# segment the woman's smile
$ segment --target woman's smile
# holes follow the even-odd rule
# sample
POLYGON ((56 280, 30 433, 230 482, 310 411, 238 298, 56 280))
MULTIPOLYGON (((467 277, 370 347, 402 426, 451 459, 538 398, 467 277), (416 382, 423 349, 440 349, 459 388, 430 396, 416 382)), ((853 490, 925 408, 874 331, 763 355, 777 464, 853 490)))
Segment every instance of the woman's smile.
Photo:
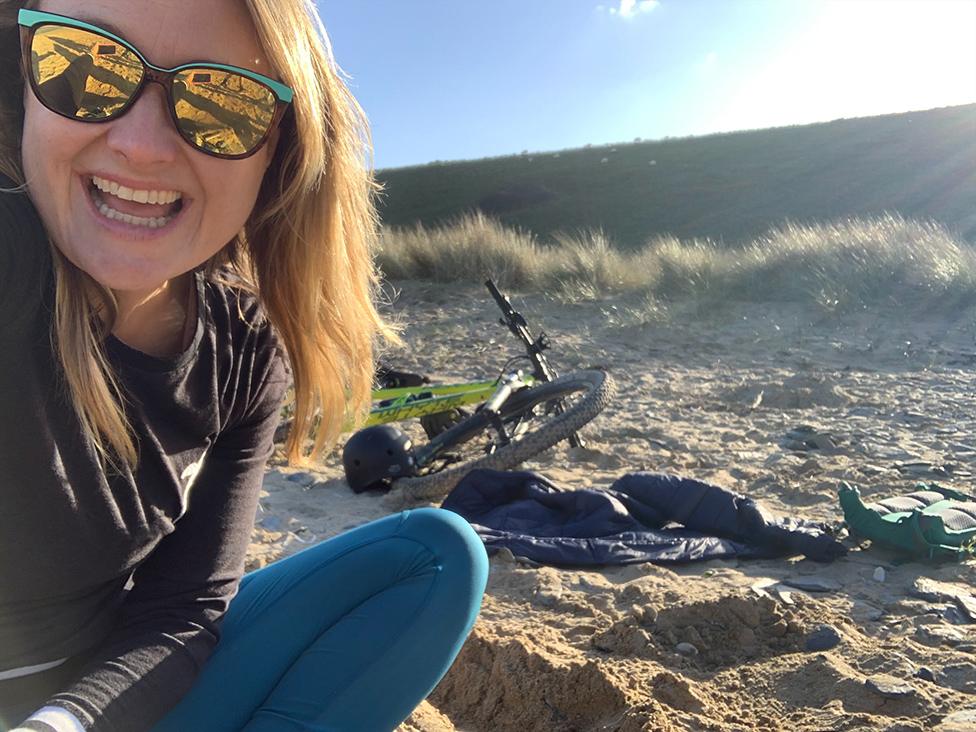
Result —
POLYGON ((133 238, 154 238, 166 235, 175 229, 191 202, 182 192, 161 184, 128 181, 109 175, 82 176, 83 183, 93 212, 99 222, 112 233, 133 238))

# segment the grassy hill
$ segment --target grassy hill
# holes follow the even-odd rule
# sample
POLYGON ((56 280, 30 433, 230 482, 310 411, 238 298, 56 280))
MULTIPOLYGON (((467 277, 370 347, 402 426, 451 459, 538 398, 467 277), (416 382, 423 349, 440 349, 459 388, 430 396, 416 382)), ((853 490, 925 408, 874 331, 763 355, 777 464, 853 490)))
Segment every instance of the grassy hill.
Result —
POLYGON ((595 146, 580 149, 380 170, 377 176, 387 189, 380 213, 386 226, 436 225, 478 208, 509 226, 524 228, 544 238, 555 232, 599 227, 622 249, 637 249, 655 235, 672 234, 683 239, 702 237, 738 244, 752 239, 785 220, 808 223, 893 212, 915 219, 934 219, 970 242, 976 242, 976 104, 925 111, 689 138, 595 146))

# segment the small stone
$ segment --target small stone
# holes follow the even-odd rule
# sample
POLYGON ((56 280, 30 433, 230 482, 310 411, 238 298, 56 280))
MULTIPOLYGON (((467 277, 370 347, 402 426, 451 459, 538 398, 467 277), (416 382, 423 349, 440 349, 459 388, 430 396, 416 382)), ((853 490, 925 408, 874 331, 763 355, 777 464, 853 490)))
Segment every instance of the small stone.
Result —
POLYGON ((501 547, 495 552, 494 556, 499 563, 513 564, 516 562, 516 558, 512 551, 507 547, 501 547))
POLYGON ((558 604, 561 599, 561 592, 554 592, 550 590, 541 590, 536 593, 535 599, 540 606, 551 608, 558 604))
POLYGON ((912 586, 909 591, 910 595, 929 602, 937 602, 950 600, 952 596, 951 590, 944 584, 925 577, 919 577, 914 581, 912 586))
POLYGON ((881 675, 868 677, 865 681, 865 686, 872 691, 886 698, 895 699, 899 699, 914 695, 916 692, 915 688, 909 683, 893 677, 881 675))
POLYGON ((682 640, 690 644, 700 648, 705 646, 705 642, 696 627, 692 625, 683 629, 682 634, 682 640))
POLYGON ((826 624, 822 624, 813 630, 807 637, 805 643, 805 649, 810 652, 816 652, 828 650, 834 648, 841 642, 842 638, 837 629, 830 625, 826 624))
POLYGON ((749 628, 758 628, 761 622, 761 613, 758 604, 754 602, 748 602, 739 598, 730 600, 728 608, 743 624, 749 628))
POLYGON ((822 468, 816 460, 811 458, 795 468, 794 472, 799 475, 803 475, 820 472, 822 468))
POLYGON ((675 649, 679 654, 687 656, 694 656, 698 655, 699 651, 697 647, 690 643, 682 642, 676 645, 675 649))
POLYGON ((944 717, 942 721, 936 728, 936 732, 970 732, 976 728, 976 708, 970 708, 956 711, 944 717))
POLYGON ((942 617, 948 622, 954 625, 968 624, 970 621, 969 617, 962 612, 956 605, 947 605, 942 612, 942 617))
POLYGON ((280 517, 273 514, 268 514, 260 519, 257 523, 258 526, 268 531, 280 532, 285 530, 285 526, 284 522, 280 517))
POLYGON ((885 615, 885 611, 871 604, 855 600, 851 607, 852 618, 862 620, 866 620, 872 622, 876 622, 882 619, 885 615))
POLYGON ((794 600, 792 598, 792 593, 789 591, 781 589, 777 589, 776 593, 778 598, 782 603, 786 605, 791 606, 795 604, 794 600))
POLYGON ((739 646, 745 649, 753 648, 756 644, 756 636, 754 631, 750 628, 746 627, 741 627, 737 633, 737 640, 739 646))
POLYGON ((929 668, 925 666, 920 666, 917 670, 915 674, 916 677, 929 682, 934 683, 936 682, 936 677, 934 672, 929 668))
POLYGON ((314 476, 306 472, 296 472, 287 476, 287 480, 300 485, 305 488, 309 488, 319 481, 314 476))
POLYGON ((646 628, 654 625, 658 618, 658 613, 657 609, 651 606, 645 606, 642 623, 646 628))
POLYGON ((894 466, 898 471, 904 475, 920 478, 943 478, 948 477, 951 471, 944 466, 937 465, 927 462, 917 462, 899 463, 894 466))
POLYGON ((832 436, 826 433, 821 433, 814 428, 808 425, 802 425, 787 432, 785 442, 792 443, 788 446, 784 445, 787 449, 802 450, 830 450, 836 447, 836 441, 832 436))
POLYGON ((927 645, 932 646, 944 645, 955 646, 965 639, 965 635, 958 630, 950 626, 934 624, 918 627, 916 631, 915 636, 918 640, 927 645))
POLYGON ((787 621, 783 619, 778 619, 769 629, 770 634, 775 637, 782 637, 787 634, 789 627, 787 621))
POLYGON ((832 436, 823 434, 816 434, 806 438, 806 443, 814 449, 821 450, 829 450, 836 447, 836 443, 832 436))
POLYGON ((885 569, 882 567, 876 567, 873 573, 873 579, 877 582, 881 583, 885 582, 886 576, 885 569))
POLYGON ((960 593, 953 598, 959 608, 966 617, 970 623, 976 622, 976 599, 971 595, 964 593, 960 593))
POLYGON ((813 592, 832 592, 842 589, 842 585, 837 581, 830 578, 811 575, 812 576, 799 577, 784 579, 783 584, 802 590, 813 592))

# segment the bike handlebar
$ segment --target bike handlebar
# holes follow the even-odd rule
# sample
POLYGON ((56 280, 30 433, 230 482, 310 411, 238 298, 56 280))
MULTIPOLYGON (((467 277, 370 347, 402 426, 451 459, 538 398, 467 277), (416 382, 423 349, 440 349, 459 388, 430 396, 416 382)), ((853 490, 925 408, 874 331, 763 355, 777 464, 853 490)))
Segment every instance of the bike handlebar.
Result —
MULTIPOLYGON (((550 347, 549 339, 543 331, 537 338, 533 340, 524 316, 515 310, 508 298, 498 289, 492 280, 488 279, 484 283, 487 288, 503 313, 503 318, 499 321, 508 328, 523 344, 533 365, 535 378, 546 382, 554 380, 557 376, 555 369, 551 366, 542 352, 550 347)), ((568 438, 572 447, 583 447, 585 442, 575 433, 568 438)), ((561 412, 564 408, 560 399, 556 405, 557 412, 561 412)))
POLYGON ((550 381, 556 378, 557 374, 542 352, 550 346, 548 338, 544 332, 540 333, 539 338, 533 339, 524 316, 515 310, 508 298, 497 287, 492 280, 488 279, 484 283, 504 315, 501 321, 523 344, 534 367, 534 376, 543 381, 550 381))

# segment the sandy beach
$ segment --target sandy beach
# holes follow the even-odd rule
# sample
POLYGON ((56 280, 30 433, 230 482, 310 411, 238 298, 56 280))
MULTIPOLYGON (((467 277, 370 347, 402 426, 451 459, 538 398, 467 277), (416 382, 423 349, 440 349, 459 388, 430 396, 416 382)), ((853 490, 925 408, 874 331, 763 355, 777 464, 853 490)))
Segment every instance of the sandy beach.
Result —
MULTIPOLYGON (((588 570, 535 566, 504 551, 492 557, 489 584, 479 621, 451 671, 400 730, 431 732, 446 730, 885 730, 891 732, 976 729, 976 626, 952 594, 966 598, 976 577, 976 563, 909 563, 884 550, 850 542, 850 555, 827 565, 799 559, 713 561, 666 567, 644 564, 588 570), (829 625, 837 644, 825 650, 808 650, 808 640, 829 625)), ((659 310, 625 297, 569 303, 530 293, 511 293, 533 330, 544 329, 553 339, 552 359, 561 372, 594 365, 606 366, 618 380, 618 398, 585 431, 587 447, 573 449, 563 444, 525 465, 565 488, 606 487, 628 471, 662 471, 708 481, 755 498, 774 513, 836 523, 842 519, 836 489, 843 480, 856 484, 868 500, 910 492, 917 481, 934 481, 969 492, 976 465, 976 405, 971 372, 976 362, 976 312, 906 315, 897 308, 836 314, 810 307, 770 303, 714 306, 690 300, 659 310), (787 436, 800 427, 820 436, 819 447, 801 446, 787 436)), ((497 321, 497 311, 483 287, 400 281, 388 314, 402 321, 408 349, 386 356, 397 367, 447 382, 492 376, 520 346, 497 321)), ((268 467, 247 569, 256 568, 392 511, 384 497, 350 492, 336 455, 305 472, 286 467, 279 454, 268 467)))

